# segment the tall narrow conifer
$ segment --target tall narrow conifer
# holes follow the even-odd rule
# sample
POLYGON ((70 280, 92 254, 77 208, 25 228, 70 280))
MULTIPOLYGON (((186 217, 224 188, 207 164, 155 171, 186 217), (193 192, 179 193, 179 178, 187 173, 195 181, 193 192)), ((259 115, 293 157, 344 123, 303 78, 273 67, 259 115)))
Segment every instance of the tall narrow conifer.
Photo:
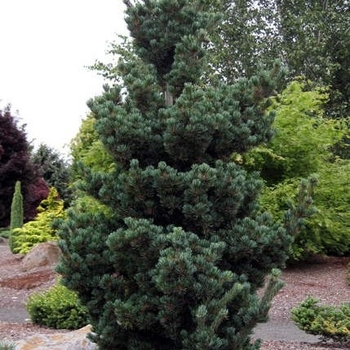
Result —
POLYGON ((206 86, 199 80, 207 64, 203 42, 207 40, 218 16, 208 11, 202 0, 146 0, 134 2, 127 1, 126 20, 133 40, 134 56, 131 52, 117 67, 122 83, 105 87, 104 93, 88 103, 96 119, 96 131, 116 164, 112 172, 97 173, 85 168, 85 190, 105 205, 102 212, 90 212, 81 207, 70 211, 69 219, 62 223, 60 232, 63 257, 58 269, 68 287, 78 292, 80 299, 88 308, 94 333, 93 339, 103 350, 199 350, 258 349, 260 344, 251 342, 250 336, 254 327, 267 313, 270 301, 280 286, 274 274, 261 300, 256 293, 273 269, 284 265, 291 240, 285 229, 274 223, 268 213, 261 213, 257 204, 257 198, 263 184, 257 173, 249 174, 238 164, 231 161, 233 152, 242 153, 270 138, 273 113, 266 113, 267 99, 273 92, 280 70, 258 71, 255 77, 238 81, 235 85, 206 86))
MULTIPOLYGON (((21 185, 20 181, 16 181, 15 188, 12 201, 11 208, 10 229, 11 231, 17 228, 21 228, 23 225, 23 197, 21 191, 21 185)), ((12 252, 13 250, 12 231, 10 234, 9 245, 12 252)))

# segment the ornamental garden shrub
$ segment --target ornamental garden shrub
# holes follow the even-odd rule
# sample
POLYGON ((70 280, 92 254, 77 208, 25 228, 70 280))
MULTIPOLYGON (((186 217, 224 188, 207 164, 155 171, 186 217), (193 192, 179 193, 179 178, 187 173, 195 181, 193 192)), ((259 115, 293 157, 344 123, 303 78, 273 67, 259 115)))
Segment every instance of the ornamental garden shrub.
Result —
POLYGON ((36 244, 59 239, 56 234, 55 221, 65 216, 64 205, 64 201, 59 199, 57 190, 55 188, 51 188, 47 199, 43 200, 37 209, 38 213, 34 220, 26 223, 20 228, 15 229, 12 231, 13 251, 15 253, 27 254, 36 244))
POLYGON ((332 340, 342 342, 350 340, 350 304, 346 303, 339 306, 322 305, 318 305, 318 299, 311 297, 309 297, 299 305, 291 310, 292 319, 299 328, 307 333, 320 336, 324 340, 332 340))
POLYGON ((35 293, 31 295, 28 299, 26 306, 32 322, 39 325, 57 329, 78 329, 88 324, 88 315, 85 307, 81 305, 76 293, 68 289, 61 284, 57 284, 50 288, 48 291, 35 293))

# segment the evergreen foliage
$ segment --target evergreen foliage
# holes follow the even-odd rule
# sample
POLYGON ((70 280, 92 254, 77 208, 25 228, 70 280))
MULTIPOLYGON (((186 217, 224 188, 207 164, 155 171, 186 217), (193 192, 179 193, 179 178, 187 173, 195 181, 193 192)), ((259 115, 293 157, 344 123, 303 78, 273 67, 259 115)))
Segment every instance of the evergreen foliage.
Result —
MULTIPOLYGON (((21 184, 18 180, 15 185, 15 189, 11 206, 11 214, 10 229, 11 231, 17 228, 21 228, 23 225, 23 197, 21 191, 21 184)), ((13 238, 11 233, 10 236, 9 245, 12 252, 14 247, 13 244, 13 238)))
POLYGON ((0 112, 0 227, 6 227, 10 225, 11 209, 11 204, 16 182, 20 180, 21 184, 22 193, 24 200, 24 220, 25 222, 34 218, 36 214, 36 209, 40 202, 48 196, 48 187, 40 177, 30 160, 30 148, 26 138, 24 127, 19 127, 16 118, 12 115, 9 107, 0 112))
MULTIPOLYGON (((120 83, 104 87, 104 94, 89 101, 100 139, 113 160, 113 168, 103 172, 84 167, 84 190, 102 203, 109 210, 72 209, 60 227, 60 244, 63 254, 58 270, 66 286, 75 291, 88 310, 94 333, 91 337, 102 349, 113 350, 237 349, 251 350, 259 348, 259 342, 251 342, 250 336, 255 325, 266 317, 272 299, 281 286, 276 268, 284 266, 292 239, 283 227, 275 223, 268 213, 260 212, 257 202, 263 183, 257 173, 249 173, 230 159, 233 152, 242 153, 270 139, 274 113, 266 110, 281 72, 277 66, 270 71, 259 71, 250 79, 243 79, 232 85, 203 86, 199 81, 206 66, 203 44, 218 16, 207 10, 204 0, 147 0, 133 4, 127 0, 127 21, 136 54, 125 55, 116 69, 121 75, 120 83), (269 274, 270 278, 264 294, 260 300, 256 290, 263 287, 269 274)), ((299 218, 292 209, 287 220, 291 227, 298 227, 299 218)))
POLYGON ((84 326, 88 323, 88 318, 86 310, 81 304, 75 293, 60 284, 56 284, 48 290, 44 292, 38 292, 30 295, 27 302, 26 306, 32 322, 39 325, 57 329, 78 329, 84 326))
POLYGON ((52 187, 56 188, 59 194, 60 198, 64 200, 66 208, 68 206, 71 200, 72 194, 70 187, 70 169, 69 165, 65 159, 61 156, 59 152, 52 148, 44 144, 40 144, 38 148, 33 152, 31 156, 31 160, 38 169, 39 174, 46 182, 50 188, 52 187))
POLYGON ((15 189, 11 206, 11 222, 10 227, 11 231, 13 229, 22 227, 23 223, 23 197, 21 191, 21 184, 18 180, 15 185, 15 189))
POLYGON ((12 230, 12 238, 13 252, 17 253, 26 254, 37 244, 58 239, 58 237, 56 233, 57 229, 55 225, 56 220, 65 218, 64 204, 63 200, 59 199, 58 191, 54 188, 51 188, 48 198, 42 201, 38 209, 38 213, 35 219, 26 223, 20 228, 12 230))
POLYGON ((346 343, 350 338, 350 307, 348 303, 337 306, 325 305, 318 305, 319 301, 318 299, 312 297, 308 297, 301 303, 292 309, 291 314, 293 320, 298 328, 309 334, 320 336, 324 340, 331 340, 346 343))

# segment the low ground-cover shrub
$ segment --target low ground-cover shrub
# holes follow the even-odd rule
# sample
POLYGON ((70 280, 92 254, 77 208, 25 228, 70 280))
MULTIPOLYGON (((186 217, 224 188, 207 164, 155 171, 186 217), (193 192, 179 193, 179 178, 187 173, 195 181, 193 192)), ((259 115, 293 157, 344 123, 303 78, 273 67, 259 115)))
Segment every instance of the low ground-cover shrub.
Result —
POLYGON ((0 228, 0 237, 7 239, 8 239, 10 235, 10 231, 11 232, 9 228, 3 227, 5 228, 0 228))
POLYGON ((343 342, 350 340, 350 304, 345 304, 338 306, 318 305, 318 299, 311 297, 309 297, 296 307, 292 309, 291 313, 292 319, 295 323, 297 327, 307 333, 319 336, 324 340, 331 340, 343 342))
POLYGON ((57 284, 49 289, 48 291, 44 292, 35 293, 30 296, 27 303, 27 309, 33 323, 44 326, 57 329, 78 329, 84 326, 88 323, 88 318, 86 310, 84 306, 82 306, 75 292, 68 289, 61 284, 57 284))
POLYGON ((10 343, 5 341, 0 341, 0 350, 14 350, 16 349, 16 345, 14 343, 10 343))

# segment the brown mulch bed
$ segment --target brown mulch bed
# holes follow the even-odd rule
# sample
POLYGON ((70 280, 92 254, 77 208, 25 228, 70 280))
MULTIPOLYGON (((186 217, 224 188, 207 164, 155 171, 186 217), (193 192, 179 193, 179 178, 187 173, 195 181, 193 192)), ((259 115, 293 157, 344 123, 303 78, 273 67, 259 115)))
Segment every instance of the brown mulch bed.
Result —
MULTIPOLYGON (((347 268, 350 258, 339 258, 330 257, 321 258, 316 261, 288 268, 283 272, 281 277, 285 284, 274 300, 269 313, 271 331, 276 332, 276 324, 287 324, 287 331, 290 323, 290 309, 310 295, 319 299, 321 303, 335 305, 350 301, 350 288, 347 281, 347 268)), ((40 333, 57 333, 57 330, 50 329, 34 325, 29 322, 6 322, 5 309, 7 314, 12 309, 23 308, 29 295, 37 291, 46 290, 55 283, 57 276, 51 267, 46 267, 25 273, 21 268, 21 257, 10 253, 7 245, 3 243, 0 247, 0 340, 8 340, 13 341, 23 339, 28 336, 40 333)), ((263 340, 261 350, 284 350, 297 349, 301 350, 344 349, 350 349, 348 345, 314 342, 304 342, 300 336, 300 332, 295 335, 296 339, 291 340, 292 334, 288 334, 288 340, 269 338, 269 329, 267 328, 264 335, 259 335, 263 340)))

